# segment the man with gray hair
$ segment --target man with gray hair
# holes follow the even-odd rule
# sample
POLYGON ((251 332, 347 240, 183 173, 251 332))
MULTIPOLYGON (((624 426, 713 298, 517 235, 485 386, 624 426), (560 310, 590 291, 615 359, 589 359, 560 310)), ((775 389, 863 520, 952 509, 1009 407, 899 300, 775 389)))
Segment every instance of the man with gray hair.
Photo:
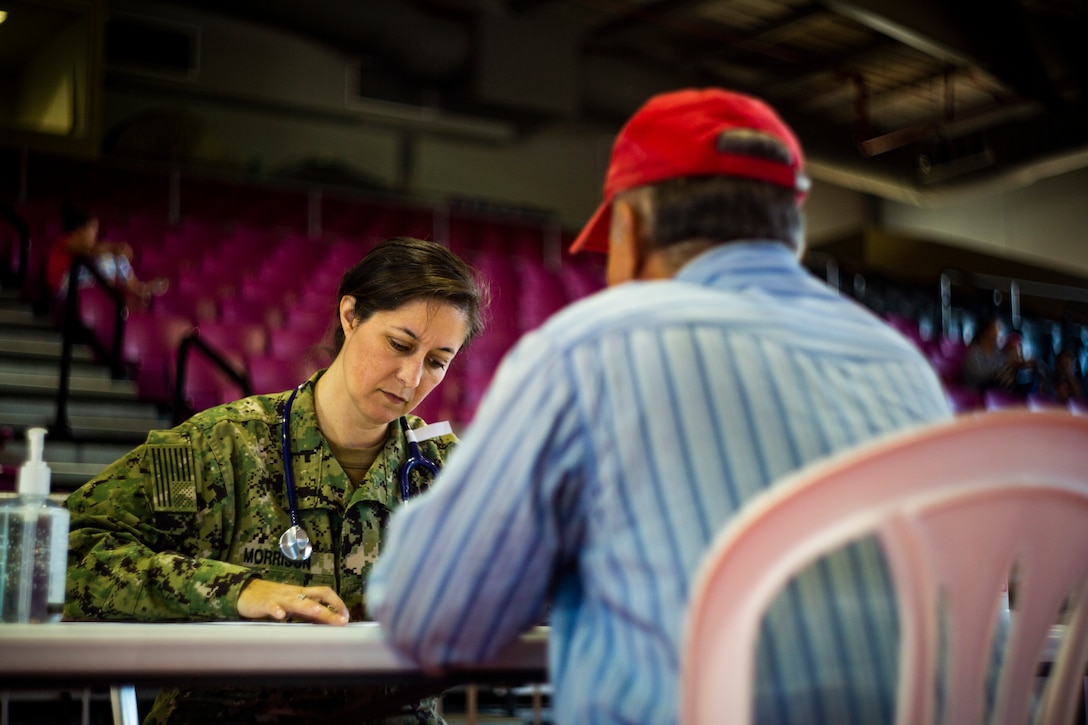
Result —
MULTIPOLYGON (((773 109, 754 97, 718 89, 688 89, 652 97, 624 126, 615 143, 600 207, 571 249, 606 252, 609 289, 570 306, 519 342, 503 362, 464 439, 430 492, 392 515, 387 546, 371 573, 369 588, 371 609, 396 646, 430 670, 483 661, 550 612, 550 670, 557 723, 673 723, 677 721, 680 650, 691 582, 712 538, 751 498, 812 461, 901 429, 951 417, 943 391, 930 365, 907 341, 868 311, 811 277, 798 260, 803 250, 802 202, 809 187, 799 142, 773 109)), ((885 564, 874 540, 838 551, 795 579, 766 616, 759 649, 756 711, 760 722, 886 722, 893 719, 897 662, 896 612, 885 564)))

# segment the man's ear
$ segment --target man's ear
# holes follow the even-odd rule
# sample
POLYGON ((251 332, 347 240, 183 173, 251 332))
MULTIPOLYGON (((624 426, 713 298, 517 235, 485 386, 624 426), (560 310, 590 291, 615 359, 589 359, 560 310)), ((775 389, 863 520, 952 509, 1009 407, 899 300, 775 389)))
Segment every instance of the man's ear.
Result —
POLYGON ((350 335, 355 323, 355 298, 349 295, 345 295, 340 299, 339 306, 339 323, 346 337, 350 335))
POLYGON ((641 217, 633 204, 628 201, 618 199, 613 202, 609 238, 609 248, 607 266, 607 281, 610 286, 637 279, 642 265, 642 251, 639 244, 641 228, 641 217))

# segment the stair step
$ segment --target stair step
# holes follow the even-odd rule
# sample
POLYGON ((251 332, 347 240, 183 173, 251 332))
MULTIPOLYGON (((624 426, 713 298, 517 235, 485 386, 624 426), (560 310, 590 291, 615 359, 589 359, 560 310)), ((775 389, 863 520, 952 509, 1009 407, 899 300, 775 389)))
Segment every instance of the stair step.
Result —
MULTIPOLYGON (((103 464, 82 464, 62 462, 49 462, 51 473, 51 484, 50 489, 52 494, 59 494, 64 495, 78 488, 99 474, 107 466, 103 464)), ((9 492, 0 492, 1 496, 9 492)))
MULTIPOLYGON (((126 454, 144 439, 113 443, 105 442, 92 444, 83 442, 52 441, 47 437, 45 442, 44 459, 50 467, 53 491, 69 491, 79 487, 97 475, 109 465, 126 454)), ((25 440, 16 440, 8 443, 4 448, 3 460, 9 465, 17 466, 26 460, 27 453, 25 440)))
MULTIPOLYGON (((72 436, 78 439, 97 442, 122 442, 131 447, 143 441, 151 430, 171 427, 171 423, 166 421, 128 417, 69 415, 69 426, 72 436)), ((40 427, 51 428, 54 423, 54 411, 36 413, 22 412, 9 414, 0 412, 4 424, 16 429, 24 429, 30 427, 40 427)))
MULTIPOLYGON (((135 382, 127 380, 114 380, 108 376, 79 376, 73 375, 68 383, 71 397, 89 398, 94 397, 100 398, 137 400, 138 394, 135 382)), ((60 387, 60 376, 58 372, 0 372, 0 391, 6 394, 41 395, 54 398, 60 387)))
MULTIPOLYGON (((37 359, 22 357, 10 357, 0 354, 0 375, 23 375, 35 373, 42 373, 48 370, 55 370, 59 376, 60 360, 48 358, 37 359)), ((89 378, 110 379, 110 373, 104 366, 87 360, 73 360, 71 371, 73 378, 89 378)))
POLYGON ((6 466, 19 466, 26 458, 25 427, 40 426, 52 430, 45 440, 45 459, 51 468, 53 491, 64 493, 73 490, 97 475, 107 466, 144 441, 149 431, 172 426, 170 416, 156 405, 139 399, 134 381, 112 379, 107 366, 98 363, 90 346, 82 344, 73 346, 68 422, 72 439, 60 439, 53 428, 56 414, 56 394, 59 387, 63 338, 50 317, 35 316, 30 305, 19 300, 17 291, 0 289, 0 426, 12 428, 16 438, 0 445, 0 461, 6 466))
POLYGON ((0 306, 0 326, 9 327, 35 327, 46 324, 45 320, 35 315, 31 309, 23 307, 0 306))
MULTIPOLYGON (((5 358, 34 359, 47 359, 60 360, 63 349, 63 339, 61 333, 51 329, 17 329, 0 327, 0 356, 5 358)), ((89 346, 82 344, 73 345, 72 353, 74 361, 87 362, 93 361, 93 352, 89 346)))
POLYGON ((135 437, 141 442, 151 430, 171 427, 171 422, 157 417, 150 418, 69 413, 70 424, 76 437, 117 440, 131 440, 135 437))
MULTIPOLYGON (((111 463, 129 452, 136 444, 125 441, 113 443, 105 442, 92 444, 78 441, 55 441, 46 436, 44 448, 44 458, 51 467, 62 464, 81 465, 100 468, 111 463)), ((19 461, 26 461, 27 449, 25 434, 9 442, 4 447, 8 459, 19 461)))
MULTIPOLYGON (((134 399, 105 399, 99 400, 80 398, 73 398, 69 401, 68 410, 69 417, 74 418, 100 417, 130 419, 141 421, 162 421, 164 417, 155 405, 146 401, 134 399)), ((52 396, 14 395, 0 396, 0 423, 14 424, 9 419, 13 416, 30 417, 36 419, 45 418, 51 420, 56 408, 56 401, 52 396)))

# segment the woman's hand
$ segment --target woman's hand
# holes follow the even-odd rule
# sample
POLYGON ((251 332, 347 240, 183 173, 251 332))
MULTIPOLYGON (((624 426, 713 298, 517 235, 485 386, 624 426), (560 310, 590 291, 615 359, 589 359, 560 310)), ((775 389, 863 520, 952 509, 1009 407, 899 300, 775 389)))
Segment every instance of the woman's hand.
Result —
POLYGON ((238 598, 237 609, 240 616, 246 619, 259 619, 270 618, 283 621, 289 617, 319 624, 342 625, 349 621, 349 614, 346 605, 331 588, 323 586, 303 587, 253 578, 244 586, 238 598))

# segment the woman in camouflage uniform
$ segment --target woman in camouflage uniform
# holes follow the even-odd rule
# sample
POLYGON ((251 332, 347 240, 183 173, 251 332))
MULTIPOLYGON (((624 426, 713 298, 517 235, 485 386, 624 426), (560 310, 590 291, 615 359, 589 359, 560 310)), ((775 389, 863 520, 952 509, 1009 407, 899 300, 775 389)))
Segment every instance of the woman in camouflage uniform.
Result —
MULTIPOLYGON (((336 625, 367 618, 364 583, 380 550, 387 516, 402 501, 397 472, 406 458, 406 439, 397 421, 404 415, 413 429, 424 422, 409 414, 443 378, 454 357, 481 329, 481 291, 469 266, 440 245, 401 237, 378 245, 345 274, 340 284, 334 360, 300 386, 290 412, 289 439, 300 522, 314 544, 310 559, 290 560, 279 550, 279 535, 291 525, 282 464, 281 423, 290 392, 254 396, 203 411, 171 430, 151 432, 146 441, 68 497, 72 516, 66 620, 181 620, 288 619, 336 625)), ((147 722, 306 722, 344 714, 349 722, 439 723, 432 700, 419 701, 421 694, 387 687, 306 689, 252 688, 160 692, 147 722)), ((441 465, 457 441, 451 434, 419 443, 423 455, 441 465)), ((416 491, 426 482, 413 479, 416 491)))

